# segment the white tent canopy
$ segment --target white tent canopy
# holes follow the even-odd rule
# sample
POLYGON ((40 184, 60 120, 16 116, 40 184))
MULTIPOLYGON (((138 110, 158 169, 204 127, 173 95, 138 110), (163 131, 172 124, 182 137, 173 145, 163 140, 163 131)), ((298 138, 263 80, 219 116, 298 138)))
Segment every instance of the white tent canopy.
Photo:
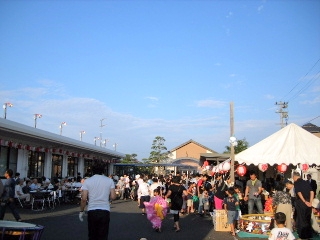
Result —
POLYGON ((252 164, 257 165, 260 163, 267 163, 271 165, 284 163, 287 165, 292 164, 294 165, 306 163, 310 165, 315 164, 320 165, 320 138, 303 129, 295 124, 292 123, 254 145, 236 155, 235 156, 235 161, 237 161, 241 164, 246 163, 247 165, 252 164))

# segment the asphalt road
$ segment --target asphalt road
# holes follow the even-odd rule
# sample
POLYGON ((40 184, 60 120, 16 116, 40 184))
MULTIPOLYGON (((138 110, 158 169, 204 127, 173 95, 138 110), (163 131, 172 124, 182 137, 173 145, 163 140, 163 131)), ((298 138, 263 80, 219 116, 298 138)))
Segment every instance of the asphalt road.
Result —
MULTIPOLYGON (((214 231, 211 217, 203 217, 193 214, 182 216, 180 220, 181 231, 177 233, 172 229, 173 225, 173 216, 169 214, 163 221, 161 233, 156 232, 152 229, 151 224, 146 217, 141 215, 141 212, 137 205, 137 202, 131 201, 117 200, 112 203, 111 208, 111 219, 109 233, 109 240, 139 240, 142 238, 149 240, 173 240, 177 239, 192 240, 232 240, 236 239, 249 240, 257 240, 262 238, 245 238, 233 237, 227 232, 220 232, 214 231)), ((79 205, 75 204, 62 204, 54 209, 46 209, 40 212, 35 212, 30 209, 25 209, 17 208, 24 222, 45 226, 41 240, 86 240, 88 232, 86 218, 84 222, 80 222, 78 218, 79 209, 79 205)), ((15 220, 8 207, 4 220, 15 220)))

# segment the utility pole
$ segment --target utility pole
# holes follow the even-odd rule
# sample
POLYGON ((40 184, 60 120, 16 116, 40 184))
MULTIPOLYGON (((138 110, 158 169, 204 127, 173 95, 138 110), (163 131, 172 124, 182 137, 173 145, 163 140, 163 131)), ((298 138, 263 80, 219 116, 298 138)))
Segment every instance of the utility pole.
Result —
POLYGON ((102 124, 103 120, 107 119, 105 118, 104 118, 100 120, 100 147, 102 147, 102 129, 105 125, 102 124))
MULTIPOLYGON (((230 177, 231 181, 235 183, 234 168, 235 153, 234 152, 234 146, 231 142, 230 146, 231 154, 231 160, 230 177)), ((232 101, 230 104, 230 136, 233 137, 234 133, 234 104, 232 101)))
POLYGON ((280 101, 281 102, 276 102, 275 105, 279 106, 279 109, 275 112, 280 114, 280 124, 281 128, 282 128, 287 125, 288 117, 288 112, 284 110, 288 108, 288 102, 284 102, 280 101), (285 122, 284 124, 284 120, 285 118, 285 122))

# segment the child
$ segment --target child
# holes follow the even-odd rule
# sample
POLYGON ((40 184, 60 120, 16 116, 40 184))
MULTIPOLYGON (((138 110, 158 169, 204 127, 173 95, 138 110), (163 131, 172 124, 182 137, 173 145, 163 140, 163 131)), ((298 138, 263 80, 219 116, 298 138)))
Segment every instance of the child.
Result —
POLYGON ((240 186, 239 185, 235 185, 234 187, 235 193, 234 195, 237 199, 239 203, 240 204, 236 205, 236 214, 235 218, 234 225, 236 232, 238 232, 240 231, 238 226, 241 215, 242 217, 241 207, 243 203, 244 205, 243 200, 243 196, 241 192, 240 186))
POLYGON ((232 236, 235 236, 235 229, 234 222, 236 219, 236 206, 240 205, 239 204, 239 202, 235 196, 234 197, 235 191, 233 187, 231 187, 226 191, 228 196, 224 198, 223 202, 224 206, 224 208, 226 211, 227 212, 228 224, 230 224, 231 232, 232 236))
POLYGON ((157 187, 154 191, 154 195, 149 202, 144 202, 144 204, 146 208, 147 216, 148 220, 152 223, 152 227, 158 232, 161 232, 161 227, 162 221, 166 215, 168 206, 166 201, 161 195, 161 187, 157 187))
POLYGON ((268 240, 294 240, 295 238, 290 229, 286 228, 285 225, 286 219, 286 215, 282 212, 278 212, 274 215, 274 219, 276 223, 277 227, 272 229, 270 234, 268 240))
POLYGON ((193 197, 194 193, 193 190, 196 185, 194 182, 189 182, 189 186, 187 190, 188 195, 187 196, 187 214, 189 214, 193 212, 194 212, 193 203, 193 197))
POLYGON ((202 200, 203 205, 204 209, 204 216, 209 215, 209 196, 208 191, 205 190, 203 193, 202 200))

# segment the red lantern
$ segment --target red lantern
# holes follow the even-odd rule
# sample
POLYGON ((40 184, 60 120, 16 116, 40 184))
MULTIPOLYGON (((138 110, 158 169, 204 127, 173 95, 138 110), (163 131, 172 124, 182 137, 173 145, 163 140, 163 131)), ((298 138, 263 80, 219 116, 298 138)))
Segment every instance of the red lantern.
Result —
POLYGON ((287 168, 287 165, 283 163, 280 165, 279 164, 277 168, 278 170, 278 171, 282 173, 286 172, 287 168))
POLYGON ((240 176, 244 176, 245 175, 247 170, 245 166, 241 165, 239 165, 236 170, 237 174, 240 176))
POLYGON ((301 167, 302 171, 306 172, 309 168, 309 165, 307 164, 301 164, 301 167))
POLYGON ((264 164, 260 163, 258 166, 259 170, 263 172, 265 172, 268 168, 268 164, 264 164))

